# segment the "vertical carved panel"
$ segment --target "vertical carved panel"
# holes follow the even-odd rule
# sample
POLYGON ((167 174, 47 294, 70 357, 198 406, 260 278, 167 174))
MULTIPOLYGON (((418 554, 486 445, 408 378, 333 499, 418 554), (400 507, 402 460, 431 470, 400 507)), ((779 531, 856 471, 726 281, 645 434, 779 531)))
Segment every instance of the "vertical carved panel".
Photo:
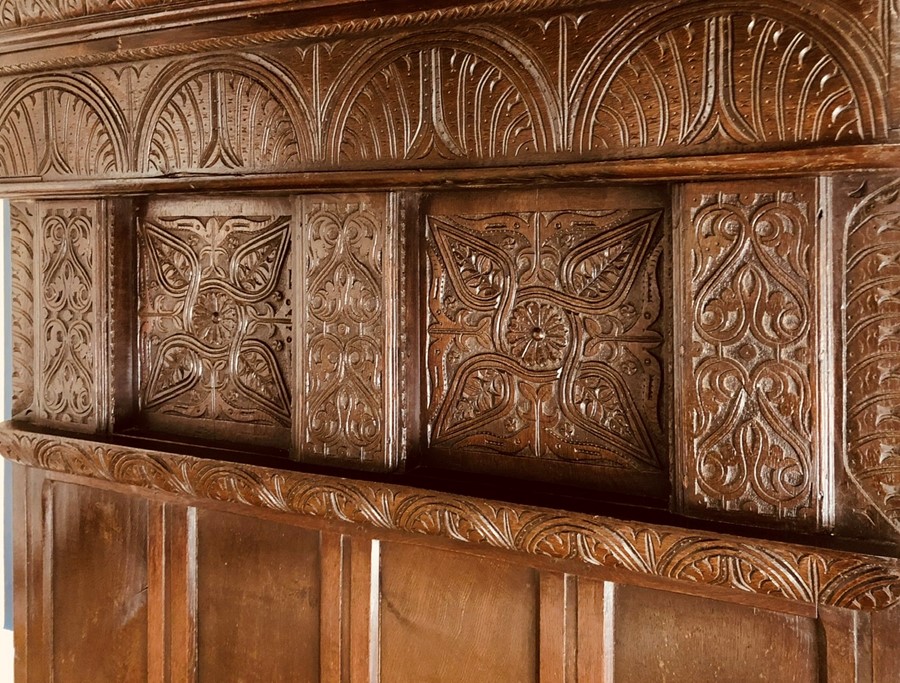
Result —
POLYGON ((337 195, 307 197, 300 201, 302 248, 299 255, 304 306, 300 312, 303 350, 302 361, 298 363, 298 384, 304 400, 298 402, 297 448, 301 459, 320 459, 345 461, 362 467, 380 469, 394 465, 399 457, 398 424, 401 401, 397 379, 399 250, 396 195, 337 195))
POLYGON ((105 308, 106 266, 103 248, 107 221, 104 204, 97 202, 43 202, 38 205, 39 272, 36 293, 40 297, 36 312, 40 321, 36 328, 38 348, 35 387, 36 417, 84 429, 104 427, 105 367, 105 308))
POLYGON ((776 185, 753 182, 728 186, 698 185, 688 187, 684 194, 680 250, 683 276, 682 401, 682 468, 684 504, 695 513, 707 509, 727 511, 731 517, 740 515, 796 519, 812 525, 819 521, 820 473, 826 456, 817 437, 819 394, 818 291, 819 240, 816 228, 816 189, 812 182, 796 181, 776 185))
POLYGON ((524 204, 548 210, 482 213, 465 199, 445 208, 432 206, 427 219, 428 298, 427 302, 428 442, 441 461, 456 462, 468 455, 474 468, 511 467, 516 460, 540 464, 550 478, 580 481, 587 471, 600 480, 625 473, 645 478, 642 487, 652 483, 664 467, 666 446, 661 406, 663 336, 660 329, 663 307, 660 293, 663 217, 662 209, 569 209, 591 200, 583 197, 537 197, 524 204))
POLYGON ((35 206, 30 202, 12 202, 10 206, 10 237, 12 261, 11 283, 12 363, 12 416, 22 416, 33 407, 34 395, 34 366, 35 362, 34 343, 34 293, 33 289, 35 278, 34 232, 35 206))
POLYGON ((871 177, 862 183, 844 184, 835 195, 851 207, 846 216, 845 333, 847 414, 846 431, 847 446, 845 466, 851 478, 880 517, 900 533, 900 179, 871 177))
POLYGON ((204 202, 154 202, 139 222, 140 292, 139 326, 141 411, 154 424, 175 425, 184 418, 192 418, 190 429, 212 434, 225 434, 229 428, 242 439, 263 435, 275 440, 285 436, 290 425, 292 316, 290 252, 291 244, 291 222, 288 204, 276 200, 214 201, 204 202), (237 422, 246 426, 235 432, 237 422))

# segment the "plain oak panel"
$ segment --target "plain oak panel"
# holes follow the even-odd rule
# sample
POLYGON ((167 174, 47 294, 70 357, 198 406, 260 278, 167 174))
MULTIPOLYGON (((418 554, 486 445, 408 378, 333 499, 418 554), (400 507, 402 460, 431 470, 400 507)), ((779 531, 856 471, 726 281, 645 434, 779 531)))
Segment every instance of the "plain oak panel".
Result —
POLYGON ((819 648, 815 619, 762 610, 714 600, 622 585, 616 588, 614 615, 614 680, 618 683, 680 683, 690 681, 694 683, 748 683, 755 680, 770 683, 797 683, 818 681, 817 659, 819 648))
POLYGON ((386 683, 441 683, 449 681, 482 681, 520 683, 537 680, 538 572, 528 567, 451 551, 423 549, 414 545, 383 543, 381 558, 380 631, 381 679, 386 683))
POLYGON ((88 671, 92 681, 113 683, 142 680, 147 677, 147 559, 148 507, 146 499, 65 483, 55 483, 44 489, 45 520, 51 523, 45 549, 51 556, 45 579, 52 587, 45 598, 53 606, 49 609, 50 621, 44 625, 52 635, 50 655, 54 680, 59 682, 85 680, 88 671))
POLYGON ((319 603, 320 599, 319 536, 317 532, 229 513, 199 510, 197 514, 198 669, 200 682, 274 681, 285 680, 301 682, 319 681, 319 603))

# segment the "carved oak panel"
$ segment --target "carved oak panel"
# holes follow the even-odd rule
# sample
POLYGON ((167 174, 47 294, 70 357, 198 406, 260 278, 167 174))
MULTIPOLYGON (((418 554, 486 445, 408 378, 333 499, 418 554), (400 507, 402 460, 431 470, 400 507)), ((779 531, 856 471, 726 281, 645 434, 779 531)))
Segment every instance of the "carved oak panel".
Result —
POLYGON ((680 439, 684 505, 690 511, 720 510, 732 517, 751 516, 755 519, 795 520, 812 526, 821 522, 821 477, 831 455, 818 436, 818 411, 825 398, 819 390, 820 348, 819 332, 821 284, 815 183, 795 181, 773 183, 750 181, 745 183, 693 185, 684 190, 678 249, 681 265, 682 313, 680 439))
POLYGON ((300 221, 297 260, 298 283, 303 306, 298 309, 301 350, 298 357, 298 387, 303 400, 297 401, 296 420, 297 450, 300 458, 340 462, 370 469, 383 469, 395 466, 402 454, 399 438, 399 421, 402 401, 397 370, 400 302, 399 281, 400 264, 397 196, 383 194, 312 195, 298 200, 300 221))
POLYGON ((427 403, 428 445, 439 462, 495 471, 536 468, 549 480, 605 482, 630 480, 638 493, 652 491, 665 474, 668 442, 664 414, 665 307, 661 291, 667 274, 663 244, 667 215, 657 201, 642 205, 640 195, 599 198, 589 193, 535 193, 531 196, 500 195, 479 201, 468 196, 433 201, 427 214, 427 403))
POLYGON ((17 304, 25 307, 22 320, 17 323, 14 333, 23 334, 30 328, 34 333, 33 359, 27 359, 31 344, 19 336, 14 345, 19 366, 17 372, 17 410, 28 410, 27 395, 32 395, 31 415, 38 420, 64 424, 71 429, 92 431, 105 428, 107 403, 106 316, 106 233, 110 219, 106 204, 98 201, 50 201, 18 206, 14 212, 16 226, 15 247, 21 253, 28 254, 29 248, 25 241, 31 229, 34 240, 34 273, 23 271, 16 277, 17 304), (22 295, 21 287, 33 277, 33 298, 22 295), (33 390, 24 386, 29 376, 33 379, 33 390))
POLYGON ((140 411, 151 424, 170 425, 215 435, 221 433, 222 425, 232 425, 231 433, 246 439, 265 434, 270 440, 288 435, 291 421, 292 271, 290 254, 292 225, 290 204, 279 200, 214 200, 203 202, 181 200, 153 200, 138 222, 140 283, 139 291, 140 411))
POLYGON ((847 210, 841 213, 846 252, 844 280, 846 303, 844 310, 846 405, 846 450, 843 465, 852 485, 863 496, 858 512, 877 522, 886 523, 895 534, 900 532, 900 377, 900 225, 900 181, 895 174, 858 176, 835 185, 835 202, 847 210))
POLYGON ((34 235, 35 205, 29 202, 15 202, 10 204, 10 248, 14 265, 11 270, 11 297, 12 373, 12 416, 23 416, 32 409, 34 398, 34 348, 35 342, 34 329, 34 293, 33 288, 35 280, 34 235))

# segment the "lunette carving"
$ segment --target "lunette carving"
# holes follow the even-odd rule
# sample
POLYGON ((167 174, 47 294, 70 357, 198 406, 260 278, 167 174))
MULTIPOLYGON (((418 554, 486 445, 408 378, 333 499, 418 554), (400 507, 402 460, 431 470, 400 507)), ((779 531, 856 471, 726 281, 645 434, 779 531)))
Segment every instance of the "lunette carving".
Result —
POLYGON ((66 176, 79 177, 108 176, 127 171, 130 165, 126 145, 127 124, 122 113, 106 88, 97 78, 83 73, 52 76, 42 75, 15 81, 6 86, 0 94, 0 176, 11 177, 36 176, 66 176))
POLYGON ((594 516, 492 502, 398 486, 238 465, 184 456, 24 432, 6 427, 0 431, 0 447, 6 457, 18 463, 60 473, 90 477, 195 499, 220 501, 365 526, 377 530, 396 530, 553 558, 575 560, 591 566, 704 585, 721 586, 749 593, 779 597, 798 602, 865 610, 886 609, 900 601, 900 567, 895 560, 771 542, 750 542, 744 539, 661 526, 645 526, 594 516))
MULTIPOLYGON (((114 170, 138 176, 192 172, 214 174, 231 170, 292 171, 382 166, 387 163, 422 161, 441 166, 458 159, 482 159, 496 162, 623 158, 651 151, 668 154, 690 149, 718 151, 826 142, 883 139, 887 133, 885 64, 876 38, 854 14, 826 3, 815 20, 787 0, 763 2, 752 14, 685 0, 665 4, 565 12, 566 3, 493 3, 538 13, 478 23, 503 9, 479 5, 340 23, 254 36, 223 38, 205 48, 231 54, 164 62, 141 62, 172 50, 132 56, 136 65, 152 63, 162 72, 154 83, 142 86, 140 112, 125 124, 109 96, 112 68, 63 77, 41 75, 10 82, 0 98, 0 148, 8 146, 7 176, 95 177, 114 170), (36 152, 18 148, 10 141, 44 126, 44 110, 69 110, 62 97, 84 102, 84 117, 97 116, 114 153, 89 148, 84 159, 56 153, 52 130, 36 152), (372 37, 365 34, 390 26, 397 30, 372 37), (278 45, 239 52, 272 41, 278 45)), ((65 139, 86 126, 68 126, 52 111, 53 126, 65 139)))
POLYGON ((820 451, 816 434, 817 378, 817 247, 813 190, 809 184, 797 184, 772 192, 758 191, 758 184, 735 185, 733 192, 714 192, 712 186, 689 187, 685 200, 686 240, 682 249, 686 282, 685 313, 685 339, 690 349, 684 361, 685 385, 689 394, 683 472, 687 505, 696 510, 707 508, 785 518, 800 518, 814 524, 819 521, 820 451))
POLYGON ((244 168, 264 170, 288 170, 297 168, 312 158, 312 148, 304 126, 313 118, 306 108, 304 94, 279 64, 251 55, 243 55, 225 59, 210 57, 172 64, 162 71, 147 93, 145 109, 139 116, 141 136, 137 146, 140 171, 165 174, 182 170, 202 169, 211 171, 244 168))

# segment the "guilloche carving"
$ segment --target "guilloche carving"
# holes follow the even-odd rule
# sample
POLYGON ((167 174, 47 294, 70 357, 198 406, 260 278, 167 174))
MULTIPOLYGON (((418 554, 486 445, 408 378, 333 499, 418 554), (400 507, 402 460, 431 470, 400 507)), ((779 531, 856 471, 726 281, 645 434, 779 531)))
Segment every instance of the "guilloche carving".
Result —
POLYGON ((195 216, 178 214, 187 206, 162 206, 140 222, 140 293, 141 411, 146 414, 164 414, 213 422, 207 429, 216 430, 215 423, 244 423, 285 428, 290 425, 291 392, 288 382, 291 366, 292 314, 290 262, 291 216, 237 215, 195 216))
POLYGON ((817 240, 814 219, 815 196, 809 184, 800 183, 770 192, 758 191, 752 182, 731 191, 715 192, 712 186, 690 187, 685 195, 685 240, 681 249, 687 288, 683 306, 686 314, 685 342, 689 351, 684 361, 684 387, 688 412, 683 416, 689 448, 684 454, 685 500, 692 510, 715 509, 737 514, 753 513, 784 519, 818 520, 819 472, 822 465, 816 437, 817 375, 817 240))
POLYGON ((579 211, 573 210, 479 215, 429 215, 427 220, 429 276, 428 280, 427 345, 429 445, 442 451, 482 452, 513 458, 529 458, 647 472, 657 472, 665 461, 663 431, 658 421, 662 372, 658 355, 664 340, 656 328, 662 310, 658 279, 662 212, 633 210, 579 211))

